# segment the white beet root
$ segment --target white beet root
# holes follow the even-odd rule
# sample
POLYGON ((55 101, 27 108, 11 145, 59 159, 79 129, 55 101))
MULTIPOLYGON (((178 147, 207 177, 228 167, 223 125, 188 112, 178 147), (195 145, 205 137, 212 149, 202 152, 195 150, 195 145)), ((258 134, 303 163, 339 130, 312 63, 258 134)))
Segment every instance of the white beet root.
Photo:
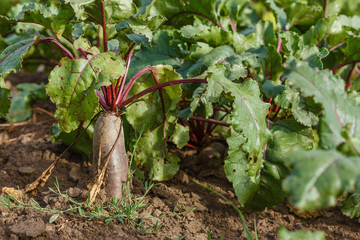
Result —
POLYGON ((121 199, 122 197, 122 189, 127 180, 128 172, 128 161, 125 146, 124 136, 121 118, 112 113, 104 113, 99 116, 95 126, 93 140, 93 164, 96 172, 98 173, 106 163, 109 156, 111 154, 107 167, 104 182, 107 199, 113 197, 121 199), (115 146, 114 145, 120 132, 121 130, 119 138, 115 146), (114 151, 111 153, 113 147, 114 146, 114 151), (101 154, 99 152, 101 148, 101 154))

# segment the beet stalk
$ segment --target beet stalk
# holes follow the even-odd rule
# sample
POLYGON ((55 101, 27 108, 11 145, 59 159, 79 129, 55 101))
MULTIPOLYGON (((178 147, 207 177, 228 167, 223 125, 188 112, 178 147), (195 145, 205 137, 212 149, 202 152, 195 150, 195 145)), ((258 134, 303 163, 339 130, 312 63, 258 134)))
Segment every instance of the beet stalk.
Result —
POLYGON ((114 113, 104 112, 99 117, 95 126, 93 140, 93 164, 96 172, 99 173, 105 164, 109 156, 110 156, 106 169, 106 174, 104 180, 105 189, 107 198, 116 197, 114 198, 122 199, 122 194, 123 184, 126 183, 128 175, 128 161, 125 146, 124 136, 121 117, 116 116, 114 113), (119 139, 117 141, 118 135, 119 139))

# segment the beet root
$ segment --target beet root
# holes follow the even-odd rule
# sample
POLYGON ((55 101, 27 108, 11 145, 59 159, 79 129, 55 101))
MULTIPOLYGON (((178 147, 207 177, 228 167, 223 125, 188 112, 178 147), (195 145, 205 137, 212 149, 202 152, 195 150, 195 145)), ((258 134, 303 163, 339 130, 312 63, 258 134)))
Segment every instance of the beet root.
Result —
POLYGON ((93 140, 93 164, 96 172, 99 173, 106 163, 109 157, 109 159, 106 170, 104 181, 106 196, 108 198, 114 197, 122 200, 122 193, 123 185, 126 184, 128 175, 128 161, 125 146, 124 136, 121 118, 112 113, 104 113, 99 116, 95 126, 93 140), (114 147, 112 154, 111 152, 113 147, 114 147))

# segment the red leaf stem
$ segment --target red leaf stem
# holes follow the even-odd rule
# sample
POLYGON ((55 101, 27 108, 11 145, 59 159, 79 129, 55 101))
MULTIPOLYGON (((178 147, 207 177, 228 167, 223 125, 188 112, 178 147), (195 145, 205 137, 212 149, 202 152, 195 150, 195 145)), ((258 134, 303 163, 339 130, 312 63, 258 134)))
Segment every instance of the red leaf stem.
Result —
POLYGON ((121 102, 126 99, 126 98, 132 87, 134 85, 138 78, 139 78, 144 74, 151 69, 151 66, 147 65, 149 66, 147 66, 141 70, 131 78, 129 82, 126 86, 123 93, 121 95, 119 101, 116 101, 116 106, 121 105, 121 102))
POLYGON ((113 99, 112 97, 111 86, 107 86, 106 88, 107 92, 107 96, 106 100, 108 105, 109 105, 111 108, 113 99))
POLYGON ((280 37, 279 39, 277 48, 277 52, 280 53, 282 48, 282 40, 280 37))
POLYGON ((278 114, 281 107, 279 106, 277 106, 275 110, 275 114, 273 118, 272 119, 273 122, 276 118, 278 114))
MULTIPOLYGON (((266 117, 269 117, 271 115, 272 111, 272 106, 270 106, 268 116, 266 117)), ((271 97, 268 101, 268 103, 270 103, 271 105, 272 99, 271 97)))
POLYGON ((52 38, 47 38, 40 40, 33 43, 33 45, 37 45, 37 44, 50 42, 55 44, 56 46, 60 48, 65 55, 72 60, 74 60, 74 58, 71 52, 59 42, 56 39, 52 38))
POLYGON ((107 97, 106 90, 106 86, 101 86, 101 88, 103 95, 106 100, 107 97))
POLYGON ((193 116, 188 119, 197 120, 198 120, 206 122, 213 123, 215 124, 224 126, 228 127, 231 125, 228 123, 213 119, 208 119, 201 117, 197 116, 193 116))
POLYGON ((133 51, 135 44, 133 44, 126 56, 126 70, 124 75, 121 79, 121 83, 120 88, 118 91, 118 86, 120 81, 120 77, 118 80, 115 88, 117 92, 117 95, 115 105, 118 105, 120 101, 120 100, 123 90, 126 80, 129 68, 133 53, 133 51))
POLYGON ((99 98, 99 102, 102 107, 106 110, 108 110, 109 107, 108 106, 106 103, 104 96, 100 91, 96 90, 95 91, 96 94, 99 98))
MULTIPOLYGON (((266 159, 266 155, 267 147, 267 143, 266 142, 264 148, 264 152, 263 157, 265 161, 266 159)), ((267 128, 268 130, 270 126, 270 122, 267 118, 267 128)))
POLYGON ((115 110, 115 105, 116 107, 115 102, 116 96, 115 89, 113 84, 110 85, 112 98, 111 104, 111 108, 114 112, 115 110))
POLYGON ((101 8, 102 20, 103 36, 104 52, 107 52, 108 51, 107 40, 106 24, 105 19, 105 14, 103 2, 101 0, 101 8))
POLYGON ((323 11, 323 18, 327 17, 326 16, 327 0, 324 0, 323 11))
POLYGON ((331 52, 336 49, 340 47, 345 44, 346 44, 345 40, 344 42, 342 42, 336 45, 330 49, 329 48, 329 52, 331 52))
POLYGON ((350 64, 354 64, 360 62, 360 60, 356 60, 356 61, 347 62, 340 64, 337 66, 336 66, 330 70, 332 71, 333 72, 334 72, 339 69, 342 68, 342 67, 350 64))
POLYGON ((352 82, 349 81, 351 81, 351 77, 357 66, 357 65, 358 64, 354 63, 348 75, 346 80, 346 84, 345 89, 347 89, 351 87, 352 86, 352 82))
MULTIPOLYGON (((215 123, 213 127, 212 125, 212 127, 209 131, 208 134, 209 134, 214 131, 214 130, 217 126, 215 123)), ((229 112, 226 113, 218 120, 221 121, 229 114, 231 113, 229 112)))
POLYGON ((160 85, 153 86, 142 91, 125 100, 120 102, 118 106, 120 108, 130 103, 134 100, 139 98, 148 93, 155 91, 160 88, 177 84, 188 83, 206 83, 208 82, 204 79, 200 79, 192 78, 193 79, 188 79, 174 80, 162 83, 158 84, 160 85))
POLYGON ((230 21, 233 32, 236 33, 237 32, 235 23, 234 22, 231 16, 229 16, 230 21))
POLYGON ((199 150, 199 148, 191 144, 188 143, 184 146, 197 150, 199 150))

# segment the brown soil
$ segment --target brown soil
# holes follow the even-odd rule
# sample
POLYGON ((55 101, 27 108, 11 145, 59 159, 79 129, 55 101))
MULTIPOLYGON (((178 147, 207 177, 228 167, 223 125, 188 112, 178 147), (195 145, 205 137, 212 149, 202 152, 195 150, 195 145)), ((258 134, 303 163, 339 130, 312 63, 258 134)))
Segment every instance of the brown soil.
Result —
MULTIPOLYGON (((163 182, 154 187, 146 199, 147 208, 145 212, 153 215, 163 226, 156 234, 148 235, 141 234, 129 226, 114 221, 109 224, 99 221, 90 221, 85 218, 70 213, 61 215, 54 223, 48 223, 52 214, 37 210, 29 209, 10 210, 4 207, 0 207, 0 239, 175 239, 183 236, 183 239, 208 239, 208 234, 214 239, 240 239, 245 239, 245 235, 240 218, 235 210, 228 204, 220 198, 192 181, 193 178, 209 186, 235 202, 236 198, 231 185, 226 178, 220 164, 202 165, 198 166, 199 172, 194 172, 194 164, 199 162, 195 151, 188 150, 184 153, 191 155, 183 159, 183 168, 171 181, 163 182), (174 214, 180 209, 187 210, 197 208, 187 213, 178 215, 174 214)), ((54 121, 53 117, 41 112, 36 112, 28 125, 14 126, 10 127, 1 122, 0 127, 0 188, 5 187, 24 188, 26 184, 33 182, 66 147, 60 143, 52 144, 49 134, 49 128, 54 121)), ((259 239, 275 239, 280 226, 284 226, 290 230, 295 230, 307 228, 314 230, 320 230, 325 232, 327 239, 360 239, 360 224, 356 221, 343 216, 339 208, 330 208, 320 217, 309 219, 303 219, 290 212, 285 203, 281 203, 273 209, 268 209, 262 212, 254 212, 244 213, 249 228, 253 233, 255 220, 256 222, 259 239)), ((54 186, 55 179, 58 179, 61 190, 66 191, 77 200, 84 201, 87 195, 87 184, 93 181, 90 177, 90 168, 79 155, 72 153, 66 153, 55 168, 52 175, 46 184, 34 198, 43 207, 58 209, 66 207, 68 204, 47 189, 54 186)), ((34 82, 47 81, 39 75, 31 75, 22 74, 9 77, 12 87, 21 82, 30 81, 34 82)), ((54 113, 54 106, 47 102, 35 102, 33 107, 39 107, 54 113)), ((143 184, 134 179, 132 192, 137 196, 143 191, 143 184)))

